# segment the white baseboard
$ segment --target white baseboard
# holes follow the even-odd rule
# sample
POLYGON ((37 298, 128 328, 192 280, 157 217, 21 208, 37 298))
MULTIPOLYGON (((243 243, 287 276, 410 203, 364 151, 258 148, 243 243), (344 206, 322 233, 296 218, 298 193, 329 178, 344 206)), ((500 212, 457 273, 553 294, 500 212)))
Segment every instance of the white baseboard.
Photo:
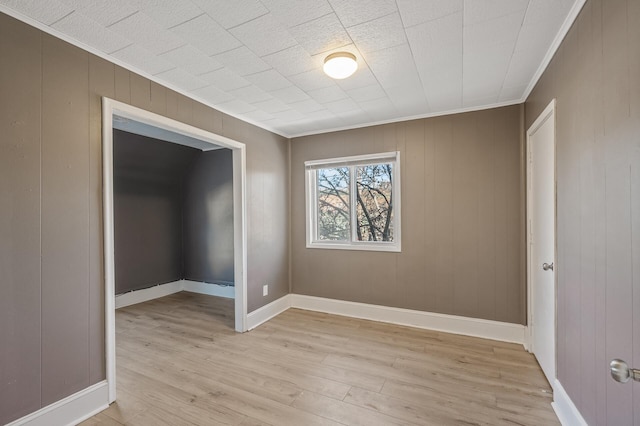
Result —
POLYGON ((185 280, 180 280, 144 289, 133 291, 115 296, 115 308, 117 309, 131 305, 140 303, 162 297, 182 291, 186 291, 226 298, 235 298, 235 287, 185 280))
POLYGON ((159 285, 145 289, 133 291, 115 296, 115 308, 118 309, 127 306, 144 302, 179 292, 183 290, 184 286, 182 280, 159 285))
POLYGON ((525 344, 525 329, 523 325, 480 319, 405 309, 330 299, 296 294, 291 294, 291 307, 334 314, 407 326, 495 340, 521 344, 525 344))
POLYGON ((562 386, 560 382, 556 379, 553 384, 554 399, 552 406, 558 418, 563 426, 588 426, 588 425, 571 399, 562 386))
POLYGON ((235 299, 235 287, 232 285, 221 285, 213 283, 209 283, 199 282, 187 280, 183 280, 183 290, 191 292, 215 296, 219 297, 235 299))
POLYGON ((525 344, 525 326, 516 324, 450 315, 345 301, 295 294, 289 294, 248 314, 248 330, 252 329, 292 307, 302 309, 395 324, 495 340, 521 344, 525 344))
POLYGON ((108 399, 108 386, 106 381, 102 381, 52 404, 37 411, 10 423, 5 426, 49 426, 53 425, 66 426, 75 425, 83 421, 105 409, 109 406, 108 399))
POLYGON ((251 330, 278 315, 291 307, 291 298, 292 294, 288 294, 252 312, 247 315, 247 331, 251 330))

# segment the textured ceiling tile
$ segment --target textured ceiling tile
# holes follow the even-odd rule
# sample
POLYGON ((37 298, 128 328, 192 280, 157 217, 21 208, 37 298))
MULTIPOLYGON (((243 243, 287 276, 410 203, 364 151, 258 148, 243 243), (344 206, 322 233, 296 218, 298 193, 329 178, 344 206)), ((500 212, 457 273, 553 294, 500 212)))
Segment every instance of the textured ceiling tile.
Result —
POLYGON ((266 71, 261 72, 245 76, 245 78, 263 90, 267 91, 271 91, 281 89, 292 85, 291 82, 284 77, 275 70, 271 69, 266 71))
POLYGON ((138 12, 108 27, 112 31, 118 34, 121 34, 136 44, 136 45, 157 55, 184 45, 186 43, 182 39, 161 27, 145 14, 138 12))
POLYGON ((175 0, 136 0, 142 12, 150 17, 162 27, 166 29, 185 22, 202 14, 204 12, 190 0, 181 0, 177 3, 175 0))
POLYGON ((207 15, 204 14, 196 18, 172 28, 171 31, 208 55, 213 55, 240 47, 241 43, 233 36, 207 15))
POLYGON ((173 64, 135 45, 131 45, 120 50, 114 53, 112 56, 138 69, 153 75, 162 72, 175 68, 173 64))
POLYGON ((493 104, 498 102, 498 95, 494 94, 485 97, 469 98, 465 98, 462 105, 463 108, 470 108, 479 107, 485 105, 493 104))
POLYGON ((521 86, 509 87, 502 87, 498 101, 503 102, 520 100, 522 97, 528 85, 519 85, 521 86))
POLYGON ((464 24, 468 25, 494 19, 517 12, 524 12, 529 4, 529 0, 465 0, 464 5, 464 24))
POLYGON ((330 111, 326 109, 322 109, 324 110, 317 111, 307 114, 307 120, 310 122, 317 121, 321 121, 334 120, 337 118, 335 114, 330 111))
POLYGON ((399 112, 408 116, 416 115, 428 110, 428 106, 426 98, 423 92, 414 90, 415 85, 408 82, 403 82, 403 84, 392 87, 387 87, 385 90, 389 98, 399 112))
POLYGON ((243 117, 245 117, 249 120, 250 120, 254 122, 260 122, 273 119, 274 117, 270 114, 266 112, 257 109, 243 114, 243 117))
POLYGON ((218 89, 213 86, 208 86, 203 88, 194 90, 192 92, 194 95, 204 100, 213 104, 218 104, 230 101, 234 99, 231 95, 218 89))
POLYGON ((272 67, 264 61, 245 46, 242 46, 235 49, 231 50, 212 56, 215 60, 225 64, 226 67, 243 76, 268 70, 272 67))
POLYGON ((257 102, 253 104, 256 108, 265 112, 272 114, 290 109, 290 107, 284 103, 277 99, 272 99, 265 101, 257 102))
POLYGON ((384 118, 386 114, 397 114, 396 109, 392 102, 388 98, 384 97, 386 98, 381 98, 367 101, 359 102, 358 103, 361 109, 365 111, 372 119, 376 120, 380 120, 384 118))
POLYGON ((305 114, 323 110, 326 108, 313 99, 307 99, 300 102, 290 103, 289 106, 293 109, 305 114))
POLYGON ((269 92, 272 96, 288 104, 302 101, 310 99, 308 95, 296 86, 290 86, 285 88, 269 92))
POLYGON ((515 44, 517 40, 519 31, 522 25, 525 11, 520 10, 513 13, 477 23, 464 26, 464 43, 465 49, 472 48, 477 45, 498 44, 504 43, 510 41, 515 44))
POLYGON ((361 109, 356 102, 349 98, 345 98, 347 99, 343 99, 326 103, 324 105, 327 109, 335 114, 342 113, 348 111, 359 110, 361 109))
POLYGON ((525 26, 529 25, 533 26, 546 25, 550 24, 555 30, 556 33, 563 22, 571 8, 575 0, 566 1, 552 0, 531 0, 531 4, 527 10, 523 25, 525 26), (551 9, 557 13, 549 13, 551 9))
POLYGON ((229 91, 250 85, 249 81, 231 71, 226 67, 203 74, 199 75, 199 78, 208 83, 223 91, 229 91))
POLYGON ((340 18, 341 22, 346 28, 354 25, 373 20, 397 11, 396 0, 329 0, 332 6, 340 18))
POLYGON ((336 15, 332 13, 302 24, 290 28, 289 30, 295 39, 310 55, 314 55, 344 46, 352 44, 352 41, 345 29, 336 15))
POLYGON ((166 82, 176 87, 182 88, 183 90, 190 91, 208 86, 209 84, 201 79, 181 69, 177 68, 156 74, 157 77, 166 82))
POLYGON ((437 110, 437 105, 441 105, 449 110, 453 109, 452 105, 462 105, 463 51, 462 12, 460 11, 445 17, 423 23, 407 29, 407 35, 419 75, 431 110, 437 110))
POLYGON ((306 92, 327 87, 335 86, 336 81, 327 76, 324 72, 319 69, 314 69, 309 71, 286 77, 295 85, 306 92))
POLYGON ((83 40, 84 43, 106 53, 111 53, 121 49, 131 44, 132 42, 103 27, 92 20, 76 12, 74 12, 54 24, 53 27, 62 32, 78 40, 83 40))
POLYGON ((108 1, 98 0, 60 0, 64 3, 67 4, 78 12, 90 18, 94 21, 106 27, 138 11, 139 7, 134 3, 129 0, 112 0, 108 1))
POLYGON ((274 17, 286 26, 290 27, 298 25, 302 23, 310 21, 333 12, 333 11, 327 0, 262 0, 262 3, 270 10, 274 17))
POLYGON ((267 13, 268 11, 259 0, 192 0, 197 6, 220 24, 224 28, 228 29, 254 19, 267 13))
POLYGON ((316 63, 314 59, 308 54, 306 50, 299 45, 296 45, 286 49, 263 57, 262 59, 269 64, 284 76, 289 76, 312 70, 321 66, 322 65, 316 63))
POLYGON ((251 111, 255 111, 256 107, 238 99, 235 99, 228 102, 218 104, 219 108, 222 110, 232 114, 243 114, 251 111))
POLYGON ((394 86, 407 81, 414 81, 419 77, 413 59, 412 53, 407 43, 403 45, 374 52, 372 52, 364 56, 372 72, 383 87, 394 86), (404 64, 401 68, 396 65, 400 63, 404 64))
POLYGON ((57 21, 67 15, 73 12, 74 8, 55 0, 43 2, 42 0, 3 0, 0 2, 8 7, 45 24, 49 25, 57 21))
POLYGON ((504 83, 504 87, 512 87, 521 85, 524 82, 529 82, 534 74, 536 72, 542 58, 542 55, 532 55, 525 51, 516 50, 510 61, 509 68, 505 77, 504 83))
POLYGON ((405 27, 409 27, 442 18, 463 10, 463 0, 397 0, 399 10, 405 27))
POLYGON ((407 42, 404 28, 399 13, 393 13, 383 17, 354 26, 347 28, 349 35, 357 47, 361 52, 365 53, 404 44, 407 42))
POLYGON ((366 63, 367 62, 359 61, 359 65, 358 69, 354 75, 346 79, 338 80, 334 80, 337 85, 344 90, 350 90, 373 85, 378 83, 378 82, 366 63))
POLYGON ((281 24, 270 14, 266 14, 255 19, 230 29, 230 32, 256 54, 261 57, 294 46, 296 42, 286 28, 281 24))
POLYGON ((361 102, 387 97, 385 91, 381 88, 379 84, 374 84, 376 85, 362 87, 346 91, 350 98, 357 102, 361 102))
POLYGON ((342 89, 337 86, 332 86, 324 88, 315 90, 307 92, 310 96, 320 103, 323 104, 347 98, 348 96, 342 89))
POLYGON ((304 118, 303 114, 297 111, 292 109, 289 109, 284 111, 276 112, 272 114, 274 118, 281 120, 285 122, 295 121, 304 118))
POLYGON ((159 55, 159 57, 164 59, 172 63, 186 72, 196 75, 203 74, 223 67, 222 63, 213 59, 198 49, 190 45, 186 45, 159 55))
POLYGON ((246 102, 250 103, 254 103, 268 100, 273 98, 270 94, 257 87, 253 85, 248 86, 229 91, 228 93, 237 98, 246 102))

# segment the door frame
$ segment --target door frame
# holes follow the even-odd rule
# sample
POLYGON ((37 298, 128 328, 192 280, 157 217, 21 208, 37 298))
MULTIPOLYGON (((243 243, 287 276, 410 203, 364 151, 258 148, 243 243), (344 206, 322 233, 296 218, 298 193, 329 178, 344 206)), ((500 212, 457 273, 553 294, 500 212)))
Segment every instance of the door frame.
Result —
POLYGON ((247 247, 246 180, 246 146, 242 143, 169 118, 108 98, 103 96, 102 103, 103 175, 104 254, 105 286, 105 339, 106 361, 106 379, 108 384, 109 404, 116 400, 115 304, 114 214, 113 179, 113 115, 118 116, 177 133, 232 150, 233 174, 234 259, 235 289, 235 331, 240 332, 247 331, 247 247))
POLYGON ((525 343, 526 350, 533 353, 533 329, 532 325, 533 313, 532 267, 531 250, 532 231, 531 227, 532 195, 531 187, 532 181, 533 165, 533 161, 531 157, 531 138, 541 126, 549 120, 553 120, 554 126, 554 138, 553 142, 554 160, 553 168, 554 178, 554 222, 553 229, 554 251, 553 255, 554 275, 554 340, 553 344, 554 348, 554 374, 557 378, 557 296, 558 276, 557 255, 558 251, 557 246, 557 163, 556 158, 557 154, 556 127, 556 100, 554 97, 526 132, 526 176, 527 180, 526 191, 526 225, 527 277, 527 329, 525 343))

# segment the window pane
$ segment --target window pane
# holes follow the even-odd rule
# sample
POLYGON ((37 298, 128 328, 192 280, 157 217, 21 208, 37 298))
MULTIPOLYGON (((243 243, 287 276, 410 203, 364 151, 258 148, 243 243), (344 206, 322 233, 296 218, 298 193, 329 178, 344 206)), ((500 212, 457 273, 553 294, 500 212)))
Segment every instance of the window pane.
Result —
POLYGON ((392 164, 376 164, 356 167, 357 205, 356 214, 357 226, 356 230, 358 241, 393 241, 393 230, 392 169, 392 164))
POLYGON ((317 173, 318 215, 318 225, 317 236, 318 240, 346 241, 350 241, 350 216, 349 203, 350 197, 349 168, 345 167, 336 168, 318 169, 317 173))

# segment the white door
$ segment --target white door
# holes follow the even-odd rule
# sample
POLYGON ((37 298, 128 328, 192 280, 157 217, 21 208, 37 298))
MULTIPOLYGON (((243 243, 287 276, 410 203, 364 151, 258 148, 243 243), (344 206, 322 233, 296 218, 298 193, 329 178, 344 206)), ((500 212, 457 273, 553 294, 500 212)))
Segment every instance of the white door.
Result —
POLYGON ((550 384, 554 382, 556 374, 556 324, 555 253, 555 101, 554 99, 527 132, 528 164, 528 199, 529 247, 529 285, 530 309, 529 324, 531 336, 531 348, 550 384))

